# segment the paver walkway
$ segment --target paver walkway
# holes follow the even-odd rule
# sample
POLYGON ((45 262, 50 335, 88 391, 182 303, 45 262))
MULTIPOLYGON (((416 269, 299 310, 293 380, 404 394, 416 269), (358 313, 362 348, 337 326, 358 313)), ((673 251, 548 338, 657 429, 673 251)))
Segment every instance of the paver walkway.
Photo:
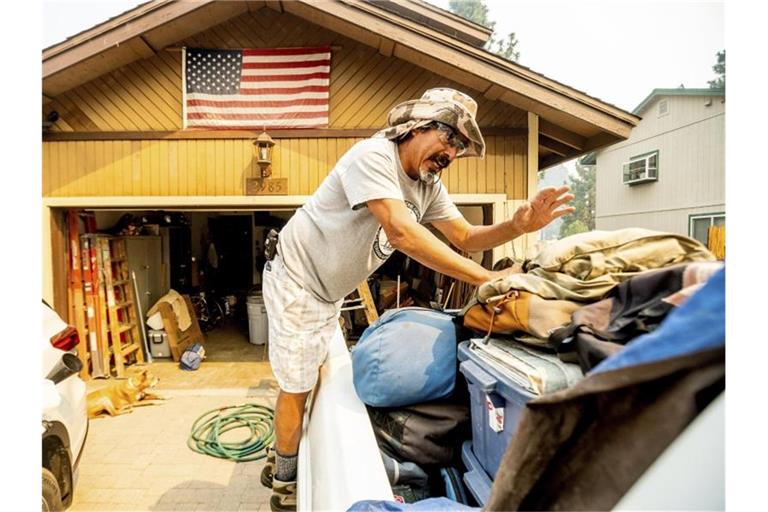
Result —
MULTIPOLYGON (((258 479, 265 460, 238 463, 192 452, 186 445, 192 424, 199 416, 212 409, 225 406, 254 403, 274 408, 278 389, 267 363, 230 363, 204 362, 197 372, 183 372, 172 362, 157 362, 145 366, 162 379, 155 392, 170 399, 161 405, 136 408, 133 413, 115 417, 93 419, 80 464, 80 472, 71 511, 176 511, 268 511, 271 491, 261 486, 258 479)), ((89 390, 105 385, 108 381, 93 380, 88 383, 89 390)))

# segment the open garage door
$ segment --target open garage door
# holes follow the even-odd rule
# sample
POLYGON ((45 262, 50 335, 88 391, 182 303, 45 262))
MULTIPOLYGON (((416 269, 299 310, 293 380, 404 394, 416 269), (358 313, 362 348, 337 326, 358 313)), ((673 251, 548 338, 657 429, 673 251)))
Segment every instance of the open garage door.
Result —
MULTIPOLYGON (((307 197, 210 197, 188 198, 180 197, 50 198, 45 201, 45 211, 50 231, 46 234, 48 251, 46 287, 61 314, 67 316, 67 242, 65 212, 70 209, 79 209, 95 213, 97 231, 126 237, 129 241, 130 264, 136 275, 142 312, 146 312, 156 300, 172 289, 199 299, 201 291, 209 306, 216 310, 214 316, 224 316, 223 320, 204 326, 208 338, 215 339, 219 336, 227 341, 220 343, 218 353, 211 343, 208 356, 222 360, 266 360, 266 350, 256 353, 250 339, 248 300, 260 291, 264 240, 270 228, 280 228, 305 201, 307 197)), ((448 282, 402 255, 395 255, 383 266, 373 289, 378 307, 397 307, 397 301, 384 304, 382 296, 389 289, 394 289, 397 281, 409 284, 401 290, 400 305, 413 303, 427 305, 431 302, 444 303, 450 292, 454 301, 461 301, 459 290, 450 291, 448 282)), ((488 224, 505 211, 504 196, 482 196, 455 196, 454 200, 467 219, 474 224, 488 224)), ((488 267, 496 260, 496 255, 488 252, 469 255, 488 267)), ((365 327, 365 319, 352 314, 347 324, 358 331, 365 327)))

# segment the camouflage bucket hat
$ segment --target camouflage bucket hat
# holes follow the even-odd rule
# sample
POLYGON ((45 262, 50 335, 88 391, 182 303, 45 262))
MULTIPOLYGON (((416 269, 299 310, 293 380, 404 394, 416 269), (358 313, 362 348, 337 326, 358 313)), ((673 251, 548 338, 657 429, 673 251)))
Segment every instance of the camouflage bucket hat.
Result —
POLYGON ((413 129, 426 124, 431 121, 439 121, 453 127, 468 139, 470 143, 464 156, 478 156, 482 158, 485 152, 485 143, 476 121, 477 103, 469 96, 459 91, 448 88, 434 88, 425 91, 420 99, 407 101, 397 105, 389 112, 388 119, 389 128, 377 132, 374 136, 381 136, 391 139, 397 138, 413 129))

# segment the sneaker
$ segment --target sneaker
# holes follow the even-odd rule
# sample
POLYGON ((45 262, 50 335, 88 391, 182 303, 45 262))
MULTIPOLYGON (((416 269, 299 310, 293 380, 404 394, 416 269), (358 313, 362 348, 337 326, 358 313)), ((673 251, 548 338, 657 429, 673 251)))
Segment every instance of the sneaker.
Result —
POLYGON ((273 475, 275 471, 276 459, 276 452, 274 448, 270 446, 266 450, 267 456, 266 463, 261 473, 260 481, 263 486, 272 489, 273 475))
POLYGON ((296 511, 297 507, 297 499, 296 495, 297 491, 297 487, 296 480, 288 482, 284 482, 274 478, 272 486, 272 494, 270 500, 270 505, 272 512, 296 511))

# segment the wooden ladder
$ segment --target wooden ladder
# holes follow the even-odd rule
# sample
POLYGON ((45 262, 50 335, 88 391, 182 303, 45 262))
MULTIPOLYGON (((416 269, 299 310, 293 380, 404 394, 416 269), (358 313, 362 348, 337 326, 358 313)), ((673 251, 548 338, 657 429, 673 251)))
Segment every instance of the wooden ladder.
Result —
POLYGON ((99 293, 102 288, 100 282, 100 274, 95 239, 96 235, 90 234, 80 235, 80 243, 82 258, 83 282, 83 288, 85 299, 89 350, 92 376, 96 378, 106 378, 110 377, 106 341, 106 326, 102 324, 105 320, 102 313, 103 309, 103 293, 99 293))
POLYGON ((342 305, 341 311, 351 311, 360 309, 364 309, 366 319, 369 325, 375 322, 379 316, 377 312, 367 280, 365 280, 356 289, 359 298, 345 299, 342 305))
POLYGON ((139 329, 138 311, 133 290, 128 263, 125 239, 121 237, 99 236, 98 243, 104 279, 104 288, 106 295, 106 306, 111 353, 113 357, 116 375, 119 379, 125 377, 126 359, 133 355, 136 363, 144 363, 144 357, 139 329))
MULTIPOLYGON (((84 380, 89 380, 91 372, 89 367, 91 356, 89 349, 89 332, 87 326, 87 319, 86 300, 83 287, 83 263, 80 243, 79 226, 79 210, 68 210, 67 215, 69 260, 68 273, 68 309, 69 313, 68 323, 76 327, 79 341, 77 351, 82 364, 79 376, 84 380)), ((94 354, 96 347, 94 344, 94 354)))

